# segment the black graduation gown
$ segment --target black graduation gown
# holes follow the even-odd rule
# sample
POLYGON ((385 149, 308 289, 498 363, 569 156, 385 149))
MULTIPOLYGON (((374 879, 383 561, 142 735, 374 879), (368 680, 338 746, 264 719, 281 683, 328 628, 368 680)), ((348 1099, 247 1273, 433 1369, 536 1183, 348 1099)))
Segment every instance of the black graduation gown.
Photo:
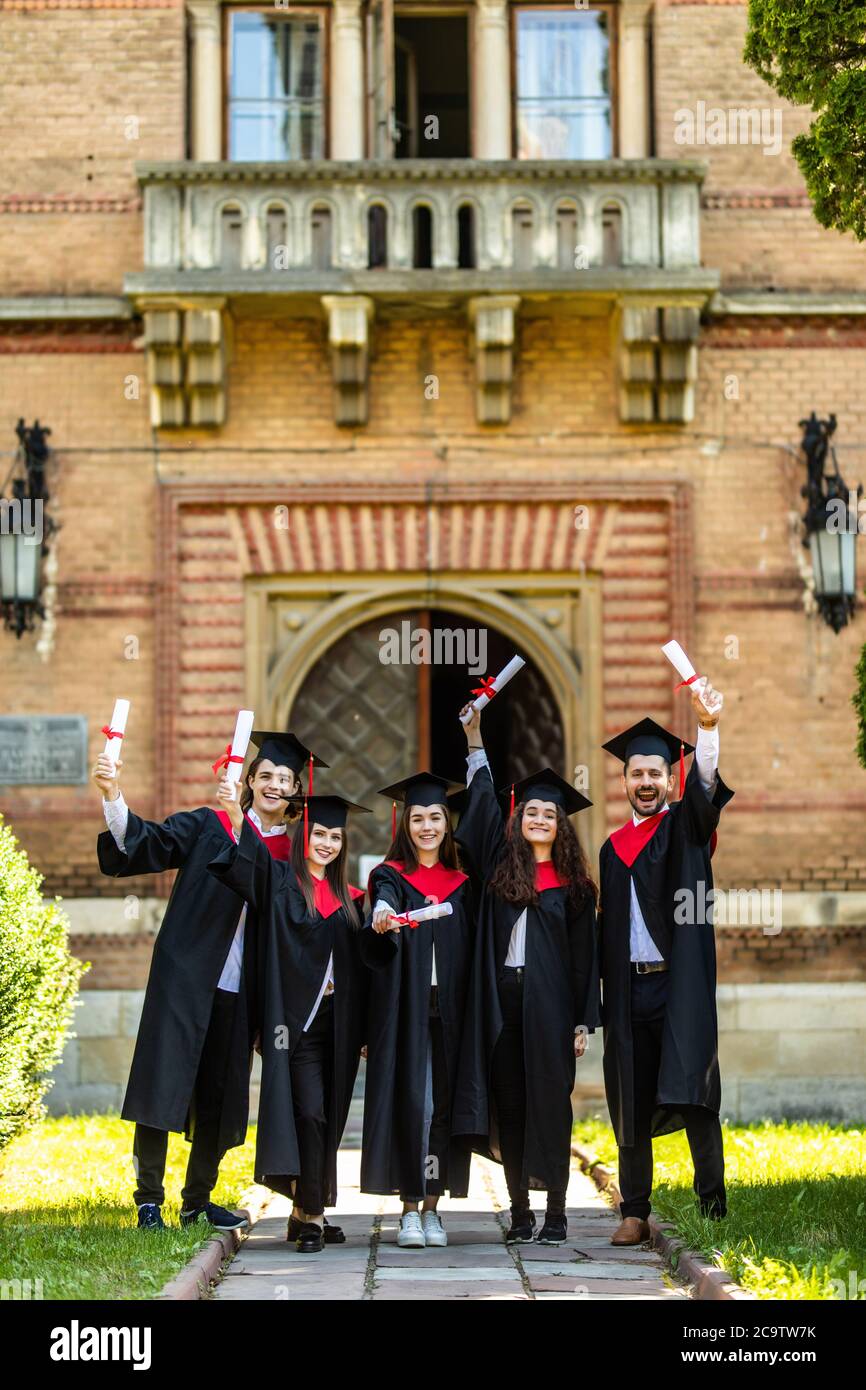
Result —
POLYGON ((208 866, 212 875, 231 888, 257 910, 260 924, 262 1073, 255 1161, 255 1180, 291 1197, 300 1166, 290 1071, 291 1060, 321 988, 329 957, 333 953, 334 991, 334 1060, 326 1141, 327 1158, 325 1206, 333 1207, 337 1200, 337 1153, 346 1122, 365 1037, 368 972, 361 966, 358 950, 363 891, 351 889, 360 915, 353 926, 342 906, 327 916, 309 914, 296 876, 290 865, 273 860, 246 820, 238 843, 226 844, 208 866))
MULTIPOLYGON (((100 834, 96 845, 101 872, 116 878, 178 870, 154 948, 130 1073, 121 1113, 122 1118, 161 1130, 181 1132, 190 1140, 194 1129, 193 1089, 218 983, 244 906, 243 900, 207 873, 207 866, 231 838, 213 807, 176 813, 160 824, 144 820, 130 810, 122 854, 109 830, 100 834)), ((257 923, 249 911, 245 923, 242 977, 234 1019, 230 1059, 217 1146, 224 1150, 244 1143, 249 1114, 249 1084, 255 1028, 257 923)))
MULTIPOLYGON (((446 869, 445 891, 435 896, 452 905, 453 915, 400 928, 399 932, 374 933, 369 916, 360 937, 361 958, 372 970, 360 1188, 369 1194, 424 1193, 426 1189, 424 1130, 430 995, 434 941, 439 1004, 446 1057, 450 1099, 454 1097, 471 960, 474 927, 471 886, 467 875, 446 869)), ((373 869, 367 886, 371 908, 381 899, 389 903, 397 914, 426 906, 429 898, 396 867, 384 862, 373 869)), ((467 1196, 471 1153, 465 1141, 453 1138, 448 1153, 448 1191, 453 1198, 467 1196)))
POLYGON ((629 868, 618 855, 609 837, 600 852, 602 982, 604 1037, 604 1079, 611 1120, 619 1146, 634 1145, 634 1089, 631 1024, 630 885, 632 878, 645 924, 663 958, 669 962, 668 996, 652 1135, 663 1135, 685 1127, 685 1117, 676 1107, 696 1104, 718 1113, 720 1106, 720 1081, 717 1050, 716 975, 713 922, 676 924, 676 890, 689 889, 698 905, 701 900, 699 883, 708 895, 713 885, 710 842, 722 809, 734 794, 718 776, 712 800, 706 794, 693 761, 681 798, 661 817, 657 829, 629 868))
MULTIPOLYGON (((524 1048, 527 1100, 522 1187, 541 1191, 567 1187, 573 1117, 571 1098, 575 1080, 574 1032, 583 1023, 591 1033, 600 1023, 595 907, 591 898, 576 909, 562 885, 540 890, 537 905, 527 904, 523 998, 524 1048)), ((503 900, 487 887, 504 849, 504 824, 488 766, 483 766, 473 774, 456 837, 485 885, 481 901, 454 1124, 456 1132, 474 1136, 473 1148, 501 1163, 495 1098, 490 1080, 493 1054, 503 1027, 497 980, 508 951, 512 930, 523 908, 503 900)))

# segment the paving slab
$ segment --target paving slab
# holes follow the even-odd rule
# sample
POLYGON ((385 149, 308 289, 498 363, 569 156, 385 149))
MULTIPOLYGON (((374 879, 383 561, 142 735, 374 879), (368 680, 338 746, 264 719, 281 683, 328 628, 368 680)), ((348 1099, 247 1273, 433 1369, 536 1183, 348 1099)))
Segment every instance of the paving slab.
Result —
MULTIPOLYGON (((671 1283, 660 1256, 648 1246, 615 1248, 609 1242, 619 1220, 589 1178, 574 1165, 568 1193, 568 1239, 562 1246, 504 1245, 509 1203, 501 1166, 479 1158, 473 1159, 469 1196, 464 1200, 443 1199, 439 1208, 449 1240, 448 1246, 405 1251, 396 1245, 401 1205, 398 1198, 359 1192, 360 1156, 358 1148, 343 1148, 338 1159, 339 1204, 328 1221, 343 1228, 348 1240, 314 1255, 301 1255, 285 1236, 291 1201, 276 1195, 212 1294, 213 1301, 469 1301, 683 1299, 689 1290, 671 1283)), ((544 1194, 531 1194, 539 1230, 544 1216, 544 1194)))

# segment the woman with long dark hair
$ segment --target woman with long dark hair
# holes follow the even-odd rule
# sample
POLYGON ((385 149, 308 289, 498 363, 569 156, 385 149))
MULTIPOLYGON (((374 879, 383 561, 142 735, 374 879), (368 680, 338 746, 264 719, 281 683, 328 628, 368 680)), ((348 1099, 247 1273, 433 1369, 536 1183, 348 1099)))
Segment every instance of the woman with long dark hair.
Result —
POLYGON ((301 1253, 315 1253, 344 1239, 339 1227, 327 1226, 323 1211, 336 1203, 336 1155, 346 1121, 365 1036, 367 975, 359 960, 358 943, 364 893, 347 882, 347 813, 367 810, 333 794, 304 797, 303 829, 294 833, 288 864, 277 863, 263 851, 226 778, 217 793, 239 839, 209 864, 209 871, 259 910, 262 927, 261 1039, 262 1077, 255 1164, 256 1180, 295 1200, 287 1235, 301 1253))
POLYGON ((557 1246, 566 1239, 565 1198, 569 1178, 575 1060, 585 1052, 587 1034, 601 1024, 596 943, 596 888, 569 815, 592 804, 548 767, 506 789, 510 811, 504 816, 495 792, 480 733, 480 712, 474 711, 465 728, 469 748, 467 804, 456 835, 462 850, 484 884, 454 1115, 454 1133, 473 1136, 473 1147, 503 1163, 511 1204, 508 1243, 531 1242, 536 1221, 529 1204, 529 1189, 547 1191, 547 1211, 538 1242, 557 1246))
POLYGON ((384 861, 371 872, 368 890, 373 911, 360 935, 361 957, 372 969, 360 1190, 385 1194, 399 1193, 404 1206, 396 1243, 405 1248, 447 1245, 447 1236, 436 1208, 441 1195, 467 1196, 471 1153, 467 1142, 452 1137, 451 1115, 472 951, 473 917, 469 880, 460 867, 450 823, 448 795, 459 786, 424 771, 382 790, 392 801, 392 841, 384 861), (415 923, 396 921, 401 914, 439 902, 449 905, 451 914, 415 923), (398 826, 395 819, 398 800, 404 803, 398 826))

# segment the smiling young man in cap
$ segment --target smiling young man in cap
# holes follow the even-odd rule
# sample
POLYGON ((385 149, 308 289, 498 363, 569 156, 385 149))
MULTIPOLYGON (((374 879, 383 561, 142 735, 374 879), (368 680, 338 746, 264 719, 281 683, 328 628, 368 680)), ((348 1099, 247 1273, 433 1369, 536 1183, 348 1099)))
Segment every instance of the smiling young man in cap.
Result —
MULTIPOLYGON (((97 850, 101 872, 116 878, 178 870, 154 950, 121 1118, 135 1122, 133 1153, 137 1184, 134 1196, 140 1229, 161 1228, 168 1131, 184 1132, 191 1143, 181 1214, 182 1226, 204 1219, 219 1230, 245 1226, 246 1220, 209 1201, 225 1151, 244 1142, 248 1117, 249 1078, 257 1011, 256 921, 241 898, 207 872, 207 865, 233 837, 229 816, 209 806, 178 813, 159 824, 141 819, 125 804, 113 761, 101 754, 92 774, 102 793, 107 830, 98 837, 97 850)), ((311 753, 289 732, 252 731, 258 754, 247 772, 241 798, 248 820, 273 857, 287 860, 290 843, 285 821, 285 797, 300 790, 299 775, 311 753)))
POLYGON ((712 885, 711 855, 721 811, 733 794, 718 774, 718 729, 722 697, 704 682, 691 695, 699 726, 695 750, 647 718, 603 745, 623 765, 622 784, 633 814, 601 847, 600 866, 605 1088, 618 1146, 622 1223, 611 1238, 614 1245, 634 1245, 648 1239, 653 1169, 652 1137, 685 1128, 695 1168, 695 1189, 702 1214, 718 1218, 726 1214, 717 1040, 715 944, 711 916, 697 920, 712 885), (696 755, 687 779, 682 776, 684 755, 693 751, 696 755), (680 801, 672 802, 678 765, 680 770, 680 801))

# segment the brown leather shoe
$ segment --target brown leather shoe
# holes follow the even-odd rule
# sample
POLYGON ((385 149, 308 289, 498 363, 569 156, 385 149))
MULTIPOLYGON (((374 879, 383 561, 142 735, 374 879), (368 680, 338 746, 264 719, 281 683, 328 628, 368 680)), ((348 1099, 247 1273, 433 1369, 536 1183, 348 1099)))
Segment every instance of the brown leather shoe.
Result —
POLYGON ((623 1219, 620 1225, 611 1238, 611 1244, 617 1246, 633 1246, 641 1244, 650 1239, 650 1229, 647 1220, 631 1216, 623 1219))

